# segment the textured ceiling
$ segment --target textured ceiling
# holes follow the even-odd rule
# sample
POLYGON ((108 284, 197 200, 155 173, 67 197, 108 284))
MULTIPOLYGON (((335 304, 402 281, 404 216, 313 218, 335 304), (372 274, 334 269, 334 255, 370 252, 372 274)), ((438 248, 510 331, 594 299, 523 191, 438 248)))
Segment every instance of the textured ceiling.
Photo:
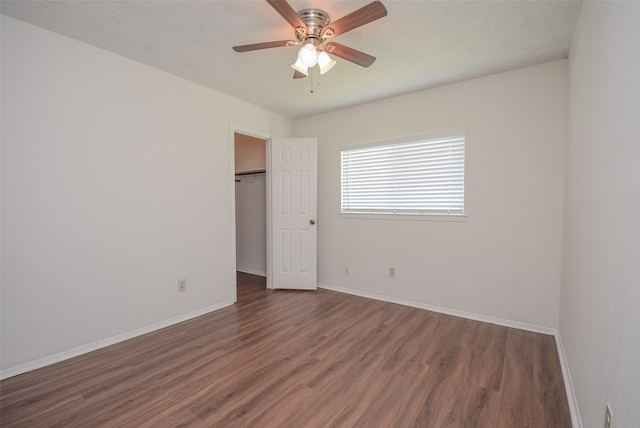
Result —
MULTIPOLYGON (((262 0, 206 1, 24 1, 2 0, 2 13, 124 56, 290 117, 302 117, 457 81, 567 57, 581 3, 566 1, 413 1, 383 0, 388 12, 386 17, 336 37, 335 41, 377 57, 377 61, 367 69, 338 58, 336 66, 325 75, 293 80, 290 66, 297 54, 296 46, 241 53, 233 52, 231 46, 294 38, 293 30, 269 4, 262 0)), ((289 0, 295 10, 313 7, 324 10, 335 20, 369 3, 364 1, 289 0)))

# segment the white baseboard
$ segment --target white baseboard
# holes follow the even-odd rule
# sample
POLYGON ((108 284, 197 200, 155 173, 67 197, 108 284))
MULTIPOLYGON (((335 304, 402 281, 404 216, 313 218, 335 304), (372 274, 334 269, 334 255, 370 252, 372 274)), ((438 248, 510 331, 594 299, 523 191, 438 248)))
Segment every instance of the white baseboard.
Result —
POLYGON ((536 325, 498 318, 485 315, 467 312, 439 306, 382 295, 344 288, 322 283, 318 283, 318 287, 330 290, 378 300, 431 311, 454 316, 518 329, 555 336, 558 331, 554 328, 536 325))
POLYGON ((259 276, 266 277, 267 275, 267 273, 265 272, 252 269, 248 268, 238 267, 235 269, 240 272, 251 274, 259 276))
POLYGON ((227 300, 215 305, 204 308, 163 321, 159 322, 137 329, 72 349, 25 363, 0 371, 0 379, 4 379, 59 362, 81 355, 133 338, 206 314, 234 304, 233 300, 227 300))
POLYGON ((580 415, 579 408, 572 379, 569 368, 568 362, 560 334, 559 333, 555 335, 556 343, 566 392, 573 428, 583 428, 583 426, 580 415))

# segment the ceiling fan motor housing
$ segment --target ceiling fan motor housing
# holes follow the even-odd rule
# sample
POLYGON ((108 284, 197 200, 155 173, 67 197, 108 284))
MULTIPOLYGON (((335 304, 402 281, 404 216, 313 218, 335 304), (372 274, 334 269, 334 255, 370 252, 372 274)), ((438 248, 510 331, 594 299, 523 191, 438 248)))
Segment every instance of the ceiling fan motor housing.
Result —
POLYGON ((308 30, 296 31, 296 39, 304 43, 306 41, 315 45, 321 43, 322 39, 321 34, 322 29, 330 23, 330 18, 327 13, 319 9, 313 8, 307 8, 297 12, 298 15, 308 28, 308 30))

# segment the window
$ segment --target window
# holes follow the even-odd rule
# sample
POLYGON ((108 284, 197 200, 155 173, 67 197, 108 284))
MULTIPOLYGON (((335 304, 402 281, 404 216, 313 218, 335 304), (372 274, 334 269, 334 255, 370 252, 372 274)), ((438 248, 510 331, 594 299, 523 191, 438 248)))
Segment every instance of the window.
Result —
POLYGON ((464 215, 464 173, 465 139, 463 134, 439 138, 419 138, 354 147, 346 147, 341 150, 341 213, 391 214, 464 215))

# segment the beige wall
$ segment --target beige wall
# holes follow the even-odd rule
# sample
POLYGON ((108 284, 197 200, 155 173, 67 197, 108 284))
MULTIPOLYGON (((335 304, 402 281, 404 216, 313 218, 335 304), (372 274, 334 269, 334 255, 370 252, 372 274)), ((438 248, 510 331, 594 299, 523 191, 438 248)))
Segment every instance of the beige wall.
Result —
POLYGON ((613 406, 613 427, 636 427, 640 420, 640 282, 640 93, 640 26, 640 2, 584 2, 582 8, 570 59, 569 138, 567 155, 566 195, 564 229, 563 274, 560 315, 560 331, 584 427, 603 427, 606 402, 613 406))
POLYGON ((266 142, 262 139, 242 134, 236 133, 234 134, 235 160, 235 173, 242 173, 260 171, 265 171, 266 167, 266 142))
POLYGON ((295 121, 295 131, 298 136, 317 136, 319 158, 318 221, 319 247, 318 251, 319 281, 327 286, 449 309, 461 314, 494 318, 550 330, 557 328, 560 278, 565 144, 567 128, 567 60, 562 60, 384 100, 295 121), (466 132, 466 222, 450 222, 352 219, 340 217, 340 147, 409 136, 460 130, 466 132), (386 273, 389 266, 397 267, 397 277, 391 280, 386 273), (345 265, 349 267, 349 276, 344 273, 345 265))
POLYGON ((1 356, 3 375, 54 361, 136 333, 232 303, 235 293, 235 249, 234 245, 232 140, 229 124, 259 130, 268 135, 289 135, 291 120, 187 81, 99 49, 3 16, 2 30, 2 247, 1 356), (187 292, 177 293, 177 279, 187 278, 187 292))

